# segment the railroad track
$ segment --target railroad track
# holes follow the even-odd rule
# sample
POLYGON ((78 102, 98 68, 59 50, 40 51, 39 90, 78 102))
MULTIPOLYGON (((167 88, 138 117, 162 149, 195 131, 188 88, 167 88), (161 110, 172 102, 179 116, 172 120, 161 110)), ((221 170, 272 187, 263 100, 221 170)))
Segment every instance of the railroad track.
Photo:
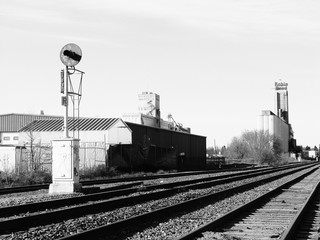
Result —
MULTIPOLYGON (((104 192, 69 198, 26 204, 3 208, 0 208, 0 215, 2 219, 6 217, 13 216, 26 215, 23 217, 0 221, 0 233, 11 230, 20 230, 24 228, 35 226, 39 223, 50 223, 63 220, 63 215, 67 220, 67 218, 80 216, 84 214, 92 214, 103 210, 106 211, 118 207, 127 205, 133 202, 137 203, 161 198, 192 189, 200 189, 224 183, 232 182, 263 175, 269 174, 287 169, 288 168, 280 168, 278 169, 256 170, 255 171, 216 176, 170 183, 147 186, 136 188, 131 188, 104 192), (130 194, 138 193, 142 189, 143 194, 134 195, 129 197, 125 197, 108 200, 107 199, 123 196, 130 194), (68 205, 68 209, 63 209, 54 211, 55 208, 63 207, 68 205), (45 213, 37 214, 29 214, 33 212, 39 212, 41 211, 45 211, 45 213), (146 191, 150 191, 150 193, 145 193, 146 191), (160 189, 162 191, 154 191, 160 189), (92 201, 100 201, 95 203, 92 201), (77 205, 74 207, 70 206, 72 205, 77 205), (78 205, 83 204, 85 205, 78 206, 78 205)), ((297 171, 302 170, 300 167, 289 171, 297 171)), ((307 166, 301 167, 305 169, 307 166)))
POLYGON ((317 185, 303 207, 301 208, 294 221, 284 233, 281 238, 283 240, 295 239, 298 240, 312 240, 320 238, 320 181, 317 185))
MULTIPOLYGON (((200 186, 205 187, 206 183, 196 183, 197 186, 193 186, 189 184, 191 186, 177 187, 175 186, 166 193, 163 191, 152 193, 150 194, 151 198, 144 196, 135 196, 131 198, 126 197, 119 201, 115 199, 116 200, 107 201, 98 204, 94 206, 92 205, 88 205, 83 208, 79 208, 77 207, 73 209, 69 207, 65 210, 59 212, 60 210, 55 213, 42 214, 42 218, 38 218, 38 216, 29 216, 25 218, 18 220, 13 219, 9 221, 5 222, 5 221, 0 222, 0 231, 4 229, 10 230, 14 226, 22 226, 25 228, 36 225, 40 224, 48 224, 52 222, 56 222, 61 221, 61 219, 74 217, 79 216, 85 214, 90 214, 95 212, 104 211, 108 211, 113 208, 118 208, 119 206, 123 206, 133 204, 133 202, 137 203, 145 201, 150 201, 150 199, 155 199, 163 197, 172 194, 174 190, 174 192, 178 192, 185 191, 189 188, 200 188, 200 186), (121 200, 123 203, 119 204, 121 200)), ((136 219, 134 220, 128 220, 128 222, 122 220, 118 222, 124 226, 132 221, 135 223, 139 220, 136 219)), ((154 216, 166 215, 165 211, 156 212, 160 209, 149 215, 155 214, 154 216)), ((192 207, 194 203, 184 203, 184 205, 192 207)), ((112 225, 111 229, 120 224, 118 223, 112 224, 107 225, 112 225)), ((212 180, 216 182, 217 185, 220 182, 221 185, 221 180, 212 180)), ((302 171, 301 168, 298 168, 294 171, 302 171)), ((255 174, 256 176, 263 173, 256 172, 255 174)), ((259 181, 263 182, 269 181, 266 179, 259 181)), ((148 217, 142 215, 142 218, 148 219, 148 217)), ((259 184, 257 181, 250 184, 259 184)), ((211 180, 210 184, 212 185, 215 183, 211 180)), ((239 180, 239 177, 233 179, 234 182, 235 179, 239 180)), ((175 210, 169 210, 170 213, 175 210)), ((77 235, 76 239, 81 236, 77 235)), ((98 232, 101 230, 93 230, 98 232)), ((225 179, 222 181, 226 181, 226 177, 225 179)), ((87 237, 82 239, 88 239, 87 237)), ((233 180, 228 180, 231 182, 233 180)), ((93 233, 91 232, 89 235, 93 233)), ((118 227, 115 228, 118 229, 118 227)))
POLYGON ((310 226, 310 216, 314 216, 312 220, 316 219, 319 225, 320 220, 316 215, 319 214, 319 192, 320 170, 318 169, 309 175, 284 184, 279 187, 228 213, 217 219, 178 238, 179 240, 194 239, 204 240, 211 239, 303 239, 308 239, 307 235, 318 235, 319 226, 315 227, 314 222, 310 226), (308 208, 310 213, 304 215, 308 208), (301 221, 303 215, 307 216, 301 221))
MULTIPOLYGON (((159 184, 152 183, 136 182, 117 186, 105 188, 93 194, 89 194, 82 196, 76 196, 53 200, 49 200, 26 204, 21 204, 14 206, 0 208, 0 217, 4 217, 12 215, 17 215, 24 212, 33 212, 42 210, 53 209, 63 206, 75 204, 79 204, 94 201, 108 199, 121 196, 124 196, 138 192, 143 192, 161 189, 171 189, 177 186, 177 189, 173 191, 169 191, 170 194, 179 191, 183 191, 178 187, 189 185, 188 187, 184 187, 185 190, 195 188, 203 188, 214 184, 218 184, 222 182, 230 182, 248 177, 253 177, 262 174, 266 174, 293 168, 291 167, 281 167, 283 168, 260 169, 223 175, 203 176, 202 177, 189 180, 184 180, 169 182, 167 183, 163 182, 159 184)), ((167 193, 163 192, 161 193, 165 195, 167 193)))
MULTIPOLYGON (((192 171, 187 171, 175 173, 158 174, 142 176, 134 177, 128 177, 118 178, 120 177, 113 178, 94 180, 84 180, 79 182, 84 186, 88 186, 105 184, 118 183, 126 183, 156 179, 163 178, 163 179, 168 178, 178 177, 189 176, 204 174, 227 172, 238 171, 246 171, 266 169, 271 169, 271 167, 255 167, 251 168, 237 168, 217 170, 192 171)), ((34 191, 42 189, 49 189, 49 183, 45 184, 41 184, 24 186, 18 187, 0 188, 0 195, 23 192, 34 191)), ((292 167, 302 165, 305 163, 294 163, 283 166, 284 167, 292 167)))
MULTIPOLYGON (((89 186, 102 184, 119 183, 124 183, 151 180, 153 179, 179 177, 186 176, 190 176, 204 174, 233 171, 244 171, 248 170, 249 171, 253 169, 267 169, 265 168, 258 167, 256 168, 246 168, 228 169, 220 170, 198 171, 188 171, 175 173, 159 174, 150 175, 144 176, 134 177, 112 178, 96 180, 88 180, 80 181, 80 183, 84 186, 89 186)), ((42 189, 48 189, 49 187, 49 183, 45 184, 41 184, 16 187, 4 188, 0 188, 0 195, 22 192, 34 191, 42 189)), ((302 164, 297 164, 300 165, 302 164)))

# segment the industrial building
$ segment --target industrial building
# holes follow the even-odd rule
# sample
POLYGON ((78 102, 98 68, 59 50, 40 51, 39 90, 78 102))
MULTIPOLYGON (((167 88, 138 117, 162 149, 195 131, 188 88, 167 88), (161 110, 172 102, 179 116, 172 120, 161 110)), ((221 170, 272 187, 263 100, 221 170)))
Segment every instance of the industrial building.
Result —
POLYGON ((132 130, 132 146, 125 148, 122 147, 122 156, 124 149, 132 154, 127 154, 128 161, 133 166, 147 167, 152 168, 166 168, 185 169, 204 168, 206 163, 206 137, 197 135, 191 134, 191 129, 183 126, 183 124, 176 122, 171 114, 167 115, 168 120, 161 119, 160 102, 160 97, 158 94, 151 92, 143 92, 138 95, 138 112, 134 113, 127 113, 122 115, 122 118, 132 130), (134 158, 136 162, 132 163, 132 162, 134 158))
MULTIPOLYGON (((160 119, 160 95, 145 92, 139 95, 139 112, 126 118, 69 118, 68 123, 70 136, 79 137, 80 141, 80 168, 88 168, 103 164, 109 167, 121 168, 134 170, 145 169, 194 169, 204 168, 206 163, 206 137, 190 134, 190 128, 185 128, 179 123, 175 122, 172 116, 170 122, 160 119)), ((51 141, 63 138, 63 118, 58 116, 16 114, 0 115, 0 135, 2 140, 0 146, 0 171, 9 171, 25 169, 34 169, 38 167, 49 170, 52 162, 51 141)))
MULTIPOLYGON (((132 145, 127 147, 127 154, 126 158, 128 163, 132 164, 131 166, 137 166, 138 168, 159 169, 159 168, 166 169, 198 169, 205 168, 206 162, 206 137, 183 132, 181 131, 174 131, 166 129, 151 127, 144 125, 126 122, 129 127, 132 131, 132 145), (136 162, 132 163, 134 158, 136 162)), ((119 145, 118 148, 119 153, 119 145)))
POLYGON ((278 117, 288 124, 289 124, 289 110, 288 95, 288 91, 287 86, 288 88, 288 83, 282 82, 275 82, 275 106, 275 112, 278 117))
MULTIPOLYGON (((131 144, 131 131, 124 121, 119 118, 88 118, 72 119, 68 119, 68 123, 70 134, 77 135, 81 136, 81 142, 104 142, 107 144, 131 144), (76 131, 79 133, 72 133, 76 131)), ((25 144, 30 140, 30 136, 31 132, 35 139, 38 138, 42 144, 50 144, 52 140, 61 139, 63 136, 62 132, 63 128, 63 119, 50 119, 48 120, 36 120, 27 125, 19 130, 19 144, 25 144)))
POLYGON ((27 158, 27 150, 25 145, 19 144, 19 130, 23 127, 35 120, 46 119, 62 119, 62 117, 56 116, 44 115, 42 110, 40 115, 32 114, 17 114, 13 113, 0 115, 0 171, 19 171, 21 166, 21 165, 25 165, 23 160, 27 158))
POLYGON ((275 113, 269 110, 263 110, 261 115, 258 116, 258 130, 266 131, 270 134, 280 139, 282 146, 283 152, 286 153, 292 152, 295 147, 295 140, 293 137, 293 131, 290 123, 289 122, 289 115, 288 92, 288 83, 282 82, 275 82, 275 113))
POLYGON ((158 94, 150 92, 143 92, 138 95, 138 112, 132 113, 126 113, 122 115, 122 119, 127 122, 129 122, 143 125, 153 127, 188 133, 191 133, 191 129, 187 127, 183 127, 181 123, 176 122, 171 114, 167 115, 168 120, 161 119, 160 104, 160 97, 158 94))
MULTIPOLYGON (((0 155, 0 171, 11 169, 11 170, 24 169, 30 170, 39 166, 42 168, 49 169, 52 161, 51 146, 51 141, 63 138, 63 127, 64 123, 62 118, 54 119, 35 120, 23 127, 15 133, 17 140, 10 145, 6 144, 0 145, 0 149, 9 146, 12 153, 13 148, 20 149, 19 156, 11 157, 9 159, 7 154, 0 155), (30 156, 32 150, 33 157, 30 156)), ((80 167, 84 168, 88 168, 96 166, 100 164, 105 164, 107 159, 107 151, 110 145, 125 144, 131 144, 131 131, 127 125, 119 118, 83 118, 75 120, 70 118, 68 121, 70 133, 81 137, 80 146, 80 167)), ((3 132, 4 136, 8 133, 3 132)))
POLYGON ((283 151, 283 152, 288 153, 289 151, 289 136, 290 128, 289 124, 288 124, 276 115, 271 111, 269 110, 263 110, 262 113, 259 117, 258 129, 261 130, 268 131, 270 135, 273 135, 280 139, 283 151))
POLYGON ((62 119, 62 117, 60 116, 55 116, 45 115, 42 111, 40 115, 32 114, 18 114, 12 113, 8 114, 0 115, 0 144, 8 145, 12 144, 15 145, 19 144, 19 136, 18 131, 22 128, 35 120, 54 119, 62 119))

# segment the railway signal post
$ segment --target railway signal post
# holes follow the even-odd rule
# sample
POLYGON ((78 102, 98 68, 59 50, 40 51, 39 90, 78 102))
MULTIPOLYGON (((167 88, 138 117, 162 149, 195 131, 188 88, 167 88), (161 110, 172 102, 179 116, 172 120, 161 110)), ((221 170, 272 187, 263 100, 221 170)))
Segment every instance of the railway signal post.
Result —
POLYGON ((82 186, 79 181, 79 164, 80 160, 79 155, 79 130, 77 125, 79 117, 79 106, 82 94, 82 76, 85 73, 74 68, 79 63, 82 57, 82 52, 79 46, 70 42, 69 44, 65 45, 60 52, 60 58, 65 67, 65 69, 61 71, 61 91, 62 95, 61 102, 65 109, 63 131, 63 138, 52 141, 52 183, 49 187, 49 194, 60 194, 77 192, 81 190, 82 186), (78 90, 75 92, 74 85, 71 80, 71 75, 75 73, 80 73, 80 81, 78 81, 78 90), (73 105, 73 115, 70 119, 68 115, 69 103, 69 97, 72 101, 73 105), (69 125, 72 126, 73 136, 70 138, 69 125))

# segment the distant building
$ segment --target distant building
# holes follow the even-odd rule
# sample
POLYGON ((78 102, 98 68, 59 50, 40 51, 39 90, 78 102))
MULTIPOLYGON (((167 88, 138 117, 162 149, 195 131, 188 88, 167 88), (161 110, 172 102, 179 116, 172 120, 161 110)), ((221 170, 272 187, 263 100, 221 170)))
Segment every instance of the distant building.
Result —
POLYGON ((10 172, 19 172, 19 169, 22 168, 26 169, 26 162, 23 160, 26 159, 26 149, 24 146, 14 145, 1 145, 0 143, 0 175, 2 171, 3 172, 9 173, 10 172))
MULTIPOLYGON (((122 119, 118 118, 89 118, 69 119, 68 124, 70 136, 75 136, 79 135, 80 141, 80 168, 83 169, 94 167, 98 165, 103 164, 109 167, 117 167, 130 168, 136 170, 143 167, 148 167, 152 169, 176 169, 201 168, 205 167, 206 141, 206 137, 192 134, 185 132, 180 129, 171 129, 175 126, 172 122, 160 121, 165 124, 163 128, 153 126, 155 117, 140 113, 134 117, 142 119, 145 122, 150 121, 147 125, 139 123, 126 122, 122 119), (79 130, 79 134, 74 133, 79 130)), ((62 117, 48 116, 36 115, 14 114, 0 116, 1 135, 6 143, 0 143, 0 171, 13 171, 20 172, 25 170, 30 171, 37 169, 51 172, 52 156, 51 140, 63 138, 63 131, 64 121, 62 117), (10 136, 10 139, 4 138, 10 136)))
POLYGON ((318 151, 314 150, 309 150, 308 153, 308 157, 313 159, 317 159, 316 158, 318 154, 318 151))
POLYGON ((188 133, 191 133, 191 129, 185 127, 180 123, 176 122, 173 118, 171 114, 168 115, 168 121, 162 119, 160 115, 160 95, 150 92, 141 92, 143 93, 138 95, 138 111, 140 112, 134 113, 126 113, 122 115, 122 119, 127 122, 139 124, 152 127, 155 127, 188 133))
MULTIPOLYGON (((126 113, 122 115, 122 118, 124 121, 134 123, 148 126, 153 127, 158 127, 159 129, 159 124, 158 122, 159 120, 152 116, 143 114, 144 113, 126 113)), ((160 120, 160 127, 162 128, 163 126, 163 121, 160 120), (162 125, 161 123, 162 121, 162 125)))
MULTIPOLYGON (((132 144, 131 135, 131 130, 123 120, 119 118, 81 118, 76 120, 68 119, 68 123, 70 134, 74 131, 79 131, 79 134, 81 142, 103 142, 107 144, 132 144)), ((19 130, 19 145, 26 145, 30 140, 30 133, 32 133, 37 140, 41 140, 41 144, 51 144, 51 141, 54 140, 63 138, 63 127, 64 123, 63 119, 51 119, 47 120, 36 120, 27 125, 19 130)))
POLYGON ((24 160, 27 155, 27 151, 25 145, 20 144, 19 130, 35 120, 48 119, 63 119, 59 116, 45 115, 42 110, 40 114, 19 114, 13 113, 0 115, 0 171, 18 171, 22 168, 26 168, 26 164, 24 160))
MULTIPOLYGON (((148 167, 155 168, 160 167, 164 169, 177 168, 175 169, 201 168, 205 167, 206 161, 206 137, 191 134, 191 129, 185 127, 180 123, 176 122, 171 114, 168 115, 168 121, 164 120, 160 117, 160 95, 150 92, 144 92, 138 95, 138 113, 127 113, 122 115, 122 118, 132 130, 132 146, 121 147, 121 155, 126 156, 126 161, 129 165, 134 166, 148 167)), ((113 149, 119 152, 119 146, 117 146, 118 149, 113 149)))
POLYGON ((160 96, 157 94, 150 92, 142 92, 142 94, 139 94, 138 97, 138 106, 139 112, 145 115, 151 116, 159 119, 160 117, 160 96))
MULTIPOLYGON (((205 168, 206 162, 206 137, 179 131, 175 131, 167 129, 126 122, 132 131, 132 146, 116 146, 116 149, 110 149, 115 151, 111 154, 114 155, 117 151, 118 157, 120 152, 126 161, 126 167, 131 166, 135 169, 169 169, 198 169, 205 168)), ((112 162, 116 162, 116 158, 113 158, 112 162)))
POLYGON ((258 116, 258 129, 264 131, 269 132, 270 135, 273 135, 279 138, 281 142, 283 150, 286 154, 289 150, 289 138, 290 128, 289 124, 284 121, 269 110, 264 110, 261 115, 258 116))
POLYGON ((261 130, 269 132, 269 134, 273 135, 279 138, 282 144, 283 152, 285 153, 294 152, 296 147, 296 140, 294 139, 293 132, 292 128, 289 122, 289 116, 288 93, 288 83, 282 82, 275 82, 275 113, 269 110, 263 110, 261 115, 258 116, 258 130, 261 130))
MULTIPOLYGON (((173 169, 204 168, 206 163, 206 137, 192 134, 190 128, 185 128, 182 124, 175 121, 171 114, 168 115, 168 121, 161 119, 160 112, 160 95, 150 92, 142 92, 138 97, 138 113, 123 114, 123 118, 90 118, 68 119, 68 128, 70 137, 80 137, 80 168, 82 169, 104 164, 108 167, 118 167, 136 169, 145 167, 153 169, 173 169)), ((51 171, 52 155, 51 141, 63 138, 64 118, 59 116, 16 114, 0 115, 0 171, 6 170, 15 171, 22 169, 35 170, 39 165, 44 170, 51 171)))
POLYGON ((55 119, 64 119, 60 116, 55 116, 40 114, 41 115, 31 114, 20 114, 10 113, 12 114, 8 114, 0 115, 0 144, 18 144, 19 142, 19 136, 18 132, 21 128, 34 121, 34 120, 55 119))
POLYGON ((288 91, 287 89, 288 83, 282 82, 275 82, 275 112, 278 117, 287 123, 289 123, 289 114, 288 95, 288 91))
MULTIPOLYGON (((51 170, 52 157, 51 152, 51 141, 63 138, 63 129, 64 121, 62 117, 57 119, 41 119, 33 121, 15 132, 9 132, 13 136, 18 137, 13 144, 0 144, 0 171, 16 171, 20 169, 29 170, 35 169, 36 165, 41 165, 41 169, 51 170), (33 149, 33 153, 31 153, 31 149, 33 149), (29 155, 33 154, 33 158, 29 155)), ((106 164, 107 156, 107 151, 111 145, 127 145, 132 143, 132 132, 125 122, 118 118, 82 118, 75 120, 70 118, 68 121, 69 130, 71 134, 75 131, 79 131, 80 141, 80 167, 83 168, 93 167, 102 164, 106 164)), ((3 136, 9 136, 7 132, 3 132, 3 136)))

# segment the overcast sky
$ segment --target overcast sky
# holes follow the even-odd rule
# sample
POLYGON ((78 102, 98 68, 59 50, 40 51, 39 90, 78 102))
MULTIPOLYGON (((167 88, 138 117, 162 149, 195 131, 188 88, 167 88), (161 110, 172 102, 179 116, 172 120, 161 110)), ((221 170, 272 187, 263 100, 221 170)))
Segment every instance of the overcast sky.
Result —
POLYGON ((320 140, 319 112, 320 66, 320 1, 314 0, 148 0, 75 0, 71 1, 51 0, 0 0, 0 37, 1 101, 0 114, 15 113, 39 114, 41 110, 50 115, 64 115, 64 110, 61 105, 60 82, 60 70, 64 67, 59 58, 60 50, 68 43, 75 43, 82 48, 83 58, 76 68, 85 72, 83 83, 83 95, 80 106, 80 115, 91 117, 121 117, 123 113, 131 113, 138 112, 138 94, 144 91, 154 92, 160 95, 161 117, 166 120, 168 113, 172 114, 175 120, 190 128, 193 134, 207 136, 207 147, 212 146, 215 141, 218 146, 227 145, 234 136, 239 136, 243 131, 256 129, 258 116, 262 110, 274 110, 274 83, 280 79, 288 83, 289 97, 289 119, 299 145, 319 146, 320 140))

